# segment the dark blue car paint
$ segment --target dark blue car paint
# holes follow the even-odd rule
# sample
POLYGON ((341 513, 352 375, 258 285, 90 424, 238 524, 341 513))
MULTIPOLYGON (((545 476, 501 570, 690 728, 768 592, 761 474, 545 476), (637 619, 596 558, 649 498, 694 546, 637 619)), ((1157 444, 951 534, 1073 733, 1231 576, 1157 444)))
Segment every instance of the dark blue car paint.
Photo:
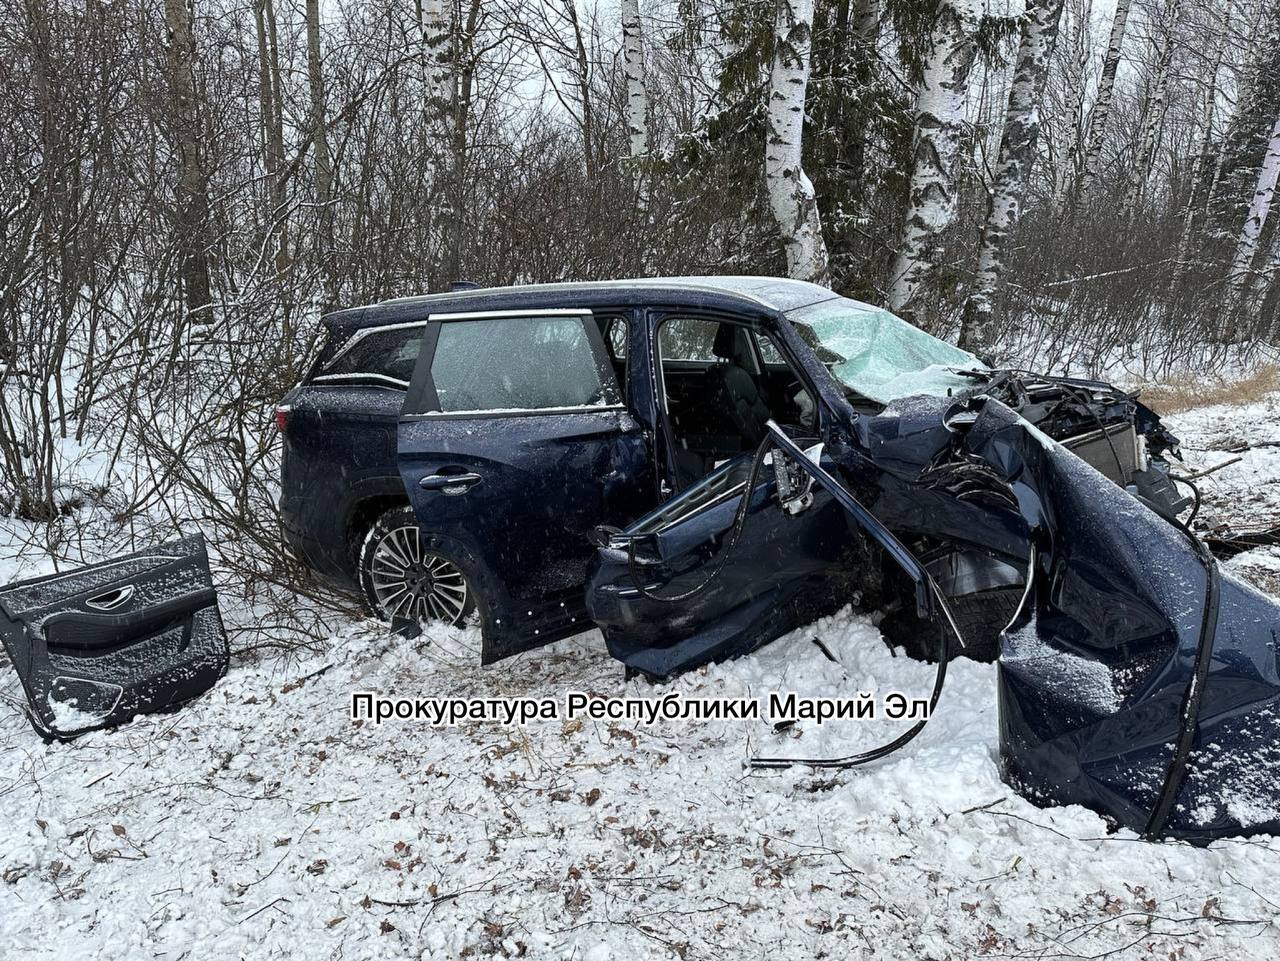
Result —
POLYGON ((487 605, 484 661, 492 661, 567 630, 575 632, 586 626, 581 594, 590 553, 587 536, 594 527, 613 519, 634 517, 653 502, 655 491, 651 461, 640 424, 624 409, 529 416, 405 420, 400 426, 399 461, 403 484, 432 544, 450 555, 471 558, 468 576, 487 605), (456 493, 421 486, 421 478, 469 473, 483 479, 456 493))
POLYGON ((1280 831, 1280 605, 1224 571, 1196 538, 1133 500, 1091 468, 1045 438, 1003 405, 988 401, 965 441, 967 449, 993 466, 1015 491, 1034 551, 1033 578, 1022 608, 1005 633, 999 671, 1001 762, 1006 778, 1030 798, 1056 804, 1080 803, 1142 834, 1194 839, 1280 831))
MULTIPOLYGON (((487 659, 578 629, 557 610, 574 611, 583 569, 570 544, 596 519, 616 523, 656 505, 675 477, 655 351, 658 324, 669 310, 728 317, 768 333, 817 400, 815 432, 825 444, 823 469, 897 538, 945 542, 1033 573, 1022 608, 1006 635, 1000 685, 1002 764, 1011 784, 1044 803, 1083 803, 1138 831, 1197 839, 1278 828, 1278 605, 1225 575, 1190 537, 981 391, 952 398, 910 397, 875 413, 859 413, 782 313, 830 295, 808 285, 770 281, 709 279, 505 289, 410 299, 331 315, 334 333, 423 319, 433 312, 583 307, 630 315, 626 411, 488 419, 487 430, 465 420, 405 422, 400 434, 400 471, 387 470, 396 391, 353 412, 309 387, 295 393, 286 450, 310 442, 342 464, 351 445, 366 445, 368 472, 286 471, 286 522, 320 566, 349 570, 351 491, 408 490, 427 535, 452 545, 497 609, 490 619, 525 618, 497 626, 487 659), (482 473, 486 480, 462 497, 414 485, 444 468, 482 473), (550 556, 573 561, 562 569, 546 564, 550 556), (321 516, 335 532, 315 534, 321 516)), ((697 486, 659 508, 678 519, 654 534, 648 515, 597 553, 586 600, 612 651, 634 669, 661 676, 755 648, 823 606, 843 602, 877 565, 876 549, 827 489, 797 515, 780 509, 772 474, 757 483, 733 559, 718 569, 738 496, 681 515, 681 503, 697 499, 697 486), (697 596, 675 603, 654 599, 702 583, 713 568, 721 571, 697 596)), ((1036 404, 1013 372, 983 389, 1032 411, 1055 433, 1128 420, 1168 450, 1177 444, 1147 409, 1117 392, 1094 404, 1036 404)), ((1109 389, 1088 381, 1060 381, 1064 395, 1109 389)))

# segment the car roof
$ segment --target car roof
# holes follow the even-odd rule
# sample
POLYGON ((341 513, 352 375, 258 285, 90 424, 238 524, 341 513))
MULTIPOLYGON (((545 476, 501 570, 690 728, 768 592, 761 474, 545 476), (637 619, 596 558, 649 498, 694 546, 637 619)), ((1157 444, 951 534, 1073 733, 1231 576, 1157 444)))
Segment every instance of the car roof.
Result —
POLYGON ((332 312, 323 318, 330 327, 359 328, 422 320, 430 314, 489 310, 628 307, 641 304, 739 311, 754 315, 773 315, 839 296, 827 288, 793 279, 757 276, 710 276, 706 277, 666 277, 465 289, 411 297, 404 297, 332 312))

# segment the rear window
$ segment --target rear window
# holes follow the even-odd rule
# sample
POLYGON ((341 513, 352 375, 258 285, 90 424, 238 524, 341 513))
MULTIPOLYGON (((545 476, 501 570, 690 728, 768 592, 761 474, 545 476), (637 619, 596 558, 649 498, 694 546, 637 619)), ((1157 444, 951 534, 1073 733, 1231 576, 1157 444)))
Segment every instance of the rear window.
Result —
POLYGON ((430 370, 440 412, 482 412, 525 411, 619 405, 621 401, 616 379, 603 350, 598 350, 588 334, 589 317, 556 317, 498 318, 442 322, 430 370))
POLYGON ((411 378, 420 348, 424 323, 382 328, 375 328, 357 332, 327 364, 323 364, 312 382, 318 383, 382 383, 392 386, 406 387, 411 378))

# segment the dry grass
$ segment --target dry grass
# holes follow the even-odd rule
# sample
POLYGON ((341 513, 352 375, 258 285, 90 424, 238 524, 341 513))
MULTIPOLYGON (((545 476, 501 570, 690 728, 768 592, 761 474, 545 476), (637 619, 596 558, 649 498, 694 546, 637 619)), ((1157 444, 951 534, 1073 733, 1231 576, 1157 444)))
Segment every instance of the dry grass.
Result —
POLYGON ((1159 414, 1164 415, 1177 413, 1197 407, 1226 404, 1242 405, 1258 401, 1266 394, 1280 390, 1280 365, 1266 364, 1247 377, 1229 381, 1216 378, 1186 378, 1142 389, 1141 400, 1159 414))

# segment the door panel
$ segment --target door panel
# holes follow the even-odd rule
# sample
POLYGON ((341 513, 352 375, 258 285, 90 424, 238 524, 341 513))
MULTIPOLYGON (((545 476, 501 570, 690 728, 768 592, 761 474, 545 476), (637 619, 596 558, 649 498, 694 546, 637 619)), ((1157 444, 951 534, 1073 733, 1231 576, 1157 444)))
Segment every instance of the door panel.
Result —
POLYGON ((42 736, 66 740, 86 731, 124 723, 136 715, 172 709, 209 689, 224 674, 230 654, 210 575, 203 538, 197 535, 92 567, 11 585, 0 591, 0 634, 27 696, 31 723, 42 736))

